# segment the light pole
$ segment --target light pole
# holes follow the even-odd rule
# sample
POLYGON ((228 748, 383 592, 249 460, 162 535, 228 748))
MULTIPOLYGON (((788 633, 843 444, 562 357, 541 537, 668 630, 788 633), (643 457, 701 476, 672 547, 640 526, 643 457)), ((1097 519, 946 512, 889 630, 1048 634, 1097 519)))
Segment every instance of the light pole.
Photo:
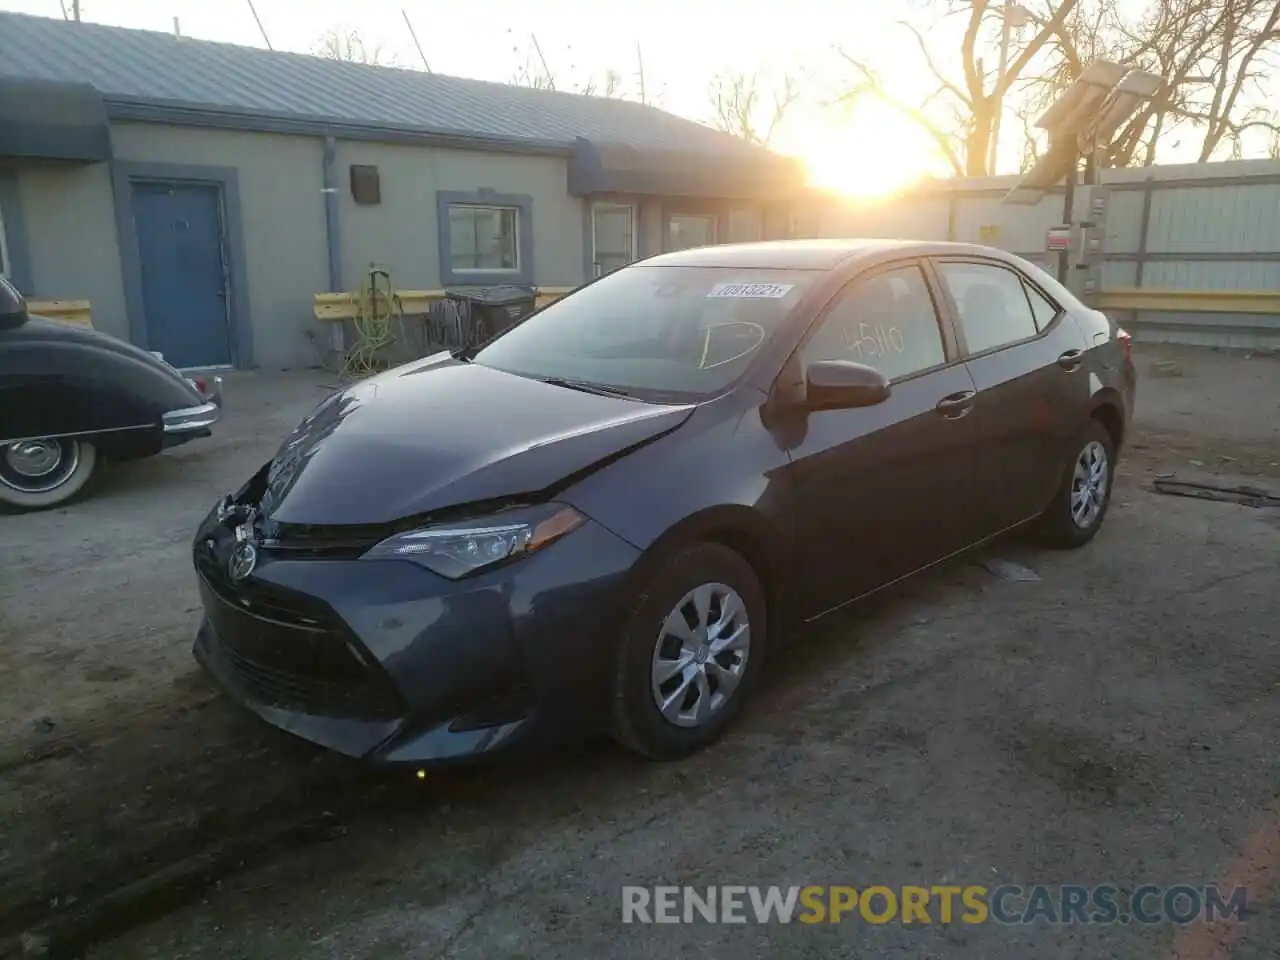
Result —
MULTIPOLYGON (((1001 34, 999 50, 999 64, 997 78, 997 91, 1003 83, 1008 69, 1009 53, 1012 30, 1019 30, 1028 23, 1031 17, 1030 11, 1020 5, 1013 0, 1005 0, 1001 20, 1001 34)), ((993 119, 989 152, 988 172, 991 176, 996 174, 999 151, 999 139, 1001 122, 1003 111, 1003 94, 996 101, 996 111, 993 119)))

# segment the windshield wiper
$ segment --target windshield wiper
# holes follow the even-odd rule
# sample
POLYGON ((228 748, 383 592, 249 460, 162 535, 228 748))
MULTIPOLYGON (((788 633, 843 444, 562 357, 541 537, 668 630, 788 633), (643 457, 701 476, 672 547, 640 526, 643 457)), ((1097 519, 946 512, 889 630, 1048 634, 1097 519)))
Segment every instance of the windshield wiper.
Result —
POLYGON ((634 395, 626 391, 593 383, 558 377, 538 377, 540 381, 547 384, 566 388, 597 395, 631 399, 635 399, 634 395))

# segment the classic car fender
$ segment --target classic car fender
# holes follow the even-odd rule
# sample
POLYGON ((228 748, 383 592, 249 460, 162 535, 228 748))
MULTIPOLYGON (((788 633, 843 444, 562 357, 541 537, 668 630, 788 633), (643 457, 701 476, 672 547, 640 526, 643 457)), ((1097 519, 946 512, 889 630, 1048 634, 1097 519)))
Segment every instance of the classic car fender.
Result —
MULTIPOLYGON (((19 327, 0 331, 0 444, 24 438, 82 436, 93 441, 102 453, 116 459, 150 455, 166 444, 165 415, 174 411, 192 411, 209 406, 208 401, 178 371, 141 349, 102 333, 33 316, 19 327)), ((208 428, 206 424, 197 424, 194 429, 208 428)))

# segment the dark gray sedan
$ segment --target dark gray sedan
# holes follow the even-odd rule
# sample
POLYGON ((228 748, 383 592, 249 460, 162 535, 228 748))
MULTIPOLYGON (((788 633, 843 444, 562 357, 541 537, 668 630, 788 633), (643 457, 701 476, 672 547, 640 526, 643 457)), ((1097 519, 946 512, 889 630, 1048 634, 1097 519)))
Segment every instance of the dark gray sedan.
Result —
POLYGON ((200 526, 193 547, 205 611, 196 656, 233 696, 268 721, 306 739, 371 762, 417 764, 477 756, 604 731, 650 758, 678 758, 711 743, 738 716, 782 634, 1012 528, 1033 523, 1051 544, 1077 548, 1093 538, 1106 516, 1114 470, 1132 413, 1135 380, 1127 333, 1031 264, 995 249, 959 244, 833 240, 749 244, 688 250, 644 260, 597 280, 475 349, 432 356, 367 380, 324 400, 243 487, 217 504, 200 526))

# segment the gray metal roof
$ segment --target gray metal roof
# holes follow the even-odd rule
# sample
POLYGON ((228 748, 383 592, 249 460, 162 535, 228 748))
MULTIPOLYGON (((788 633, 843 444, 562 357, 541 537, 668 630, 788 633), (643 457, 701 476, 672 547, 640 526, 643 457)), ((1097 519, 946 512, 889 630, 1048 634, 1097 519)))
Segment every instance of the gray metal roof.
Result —
POLYGON ((160 106, 338 123, 345 125, 536 145, 571 147, 576 139, 698 154, 766 160, 774 155, 730 136, 650 106, 627 101, 540 90, 403 69, 342 62, 301 54, 276 52, 172 36, 168 34, 0 12, 0 76, 92 83, 111 107, 160 106))

